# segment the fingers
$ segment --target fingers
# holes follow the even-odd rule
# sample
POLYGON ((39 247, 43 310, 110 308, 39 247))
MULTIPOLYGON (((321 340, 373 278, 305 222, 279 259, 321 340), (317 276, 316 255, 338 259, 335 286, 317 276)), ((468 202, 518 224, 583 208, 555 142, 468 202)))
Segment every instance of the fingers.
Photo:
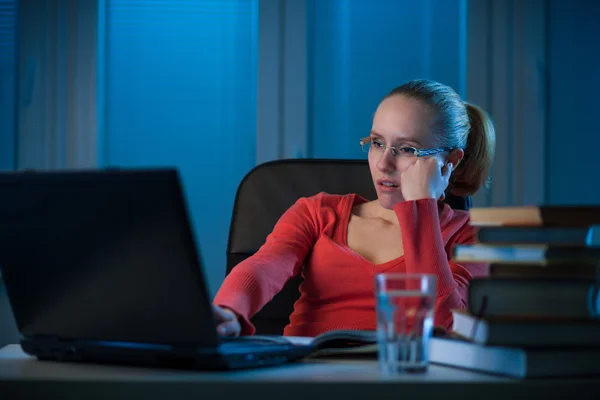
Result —
POLYGON ((237 320, 232 320, 234 321, 229 321, 223 322, 217 325, 217 333, 223 336, 238 336, 240 332, 240 326, 237 320))
POLYGON ((226 321, 235 320, 236 318, 235 314, 230 310, 213 304, 212 306, 214 315, 219 322, 224 321, 226 321))
POLYGON ((422 157, 417 159, 413 165, 414 166, 420 165, 430 172, 433 172, 434 170, 441 171, 442 175, 448 164, 442 159, 437 157, 422 157))
POLYGON ((427 158, 419 158, 404 170, 400 173, 400 181, 403 199, 406 201, 424 198, 431 198, 444 200, 445 196, 445 191, 448 186, 453 168, 453 164, 437 157, 431 157, 427 158))
MULTIPOLYGON (((449 161, 447 164, 443 166, 441 171, 443 184, 444 188, 447 188, 449 183, 450 178, 453 168, 453 164, 449 161)), ((442 193, 439 199, 440 201, 444 201, 445 197, 445 192, 442 192, 442 193)))
POLYGON ((216 317, 217 321, 217 331, 220 335, 227 336, 237 336, 240 334, 241 328, 240 324, 235 313, 231 310, 215 305, 212 306, 215 317, 216 317))
POLYGON ((449 183, 449 179, 453 169, 453 164, 450 162, 448 162, 442 170, 442 176, 447 184, 448 181, 449 183))

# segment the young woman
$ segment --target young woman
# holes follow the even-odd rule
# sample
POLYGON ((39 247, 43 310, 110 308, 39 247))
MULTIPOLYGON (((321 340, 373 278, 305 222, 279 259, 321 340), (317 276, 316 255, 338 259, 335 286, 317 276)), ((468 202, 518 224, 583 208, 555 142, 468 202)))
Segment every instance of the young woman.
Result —
POLYGON ((453 89, 434 81, 416 79, 394 89, 381 101, 374 115, 370 135, 360 141, 368 155, 368 162, 378 198, 370 202, 355 194, 333 195, 322 193, 309 198, 301 198, 282 216, 258 252, 235 267, 224 281, 213 302, 219 333, 223 335, 250 335, 256 331, 249 320, 295 275, 302 272, 304 279, 300 287, 300 295, 283 335, 312 336, 334 329, 376 329, 374 275, 381 272, 435 273, 438 277, 434 324, 446 328, 452 325, 451 309, 465 308, 468 284, 472 277, 487 274, 486 265, 460 265, 449 259, 454 245, 475 242, 474 230, 468 223, 468 212, 454 210, 442 201, 447 191, 457 195, 472 195, 485 183, 494 156, 495 134, 492 122, 485 112, 473 105, 463 102, 453 89))

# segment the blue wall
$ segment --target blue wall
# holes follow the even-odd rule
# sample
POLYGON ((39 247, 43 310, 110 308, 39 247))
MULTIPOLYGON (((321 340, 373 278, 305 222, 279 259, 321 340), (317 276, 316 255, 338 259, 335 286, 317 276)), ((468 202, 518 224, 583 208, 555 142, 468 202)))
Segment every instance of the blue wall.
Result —
POLYGON ((466 67, 466 5, 464 0, 428 0, 424 1, 404 0, 313 0, 308 11, 309 41, 309 69, 311 78, 309 86, 310 140, 309 146, 312 157, 339 158, 365 158, 358 144, 359 139, 370 133, 372 116, 381 98, 393 88, 411 79, 422 78, 436 79, 450 85, 461 94, 465 95, 466 67))
MULTIPOLYGON (((258 30, 259 0, 100 0, 98 78, 99 116, 99 166, 176 166, 182 171, 198 242, 206 265, 213 293, 224 276, 226 243, 233 200, 240 179, 256 164, 257 137, 256 133, 258 30)), ((381 97, 394 87, 410 79, 425 77, 448 83, 464 96, 466 81, 466 46, 467 0, 308 0, 307 103, 308 112, 307 157, 364 158, 357 141, 369 132, 372 115, 381 97)), ((600 190, 596 188, 600 141, 595 118, 600 81, 596 70, 600 62, 599 2, 548 1, 549 79, 547 149, 530 149, 545 152, 548 166, 540 180, 546 179, 546 200, 550 203, 577 202, 598 202, 600 190)), ((3 34, 0 56, 0 170, 15 166, 14 75, 14 39, 3 34)), ((16 1, 0 0, 2 32, 11 32, 16 1)), ((28 145, 27 157, 38 158, 47 147, 34 137, 21 139, 21 150, 28 145)), ((49 46, 37 32, 46 25, 34 24, 35 29, 19 38, 30 46, 49 46)), ((47 116, 45 111, 57 108, 49 97, 38 95, 37 106, 27 114, 47 116)), ((30 82, 26 64, 19 70, 21 82, 30 82)), ((43 118, 27 118, 33 128, 44 123, 43 118)), ((38 88, 49 86, 41 77, 36 83, 38 88)), ((68 2, 43 2, 64 8, 68 2)), ((36 9, 36 17, 53 15, 36 9)), ((22 91, 20 109, 27 100, 22 91)))
POLYGON ((105 111, 99 157, 101 166, 176 166, 181 170, 194 227, 212 292, 217 289, 224 275, 226 242, 235 191, 244 174, 255 165, 256 141, 257 1, 242 0, 146 1, 110 0, 104 16, 106 35, 103 83, 105 111))
POLYGON ((547 173, 547 202, 554 204, 577 203, 600 203, 600 130, 598 120, 600 106, 600 2, 590 1, 577 2, 577 6, 566 0, 552 0, 548 3, 550 7, 549 62, 550 68, 549 75, 547 173))
MULTIPOLYGON (((105 58, 98 63, 104 69, 101 105, 105 104, 99 159, 101 166, 141 166, 174 165, 182 170, 199 245, 205 262, 212 291, 216 290, 224 275, 225 249, 235 191, 242 177, 255 165, 256 143, 257 42, 258 1, 158 1, 108 0, 104 16, 105 58)), ((464 95, 465 78, 466 14, 465 0, 392 1, 340 0, 308 0, 308 106, 309 110, 308 157, 365 158, 358 145, 358 139, 368 134, 373 113, 381 97, 394 87, 410 79, 426 77, 445 81, 464 95)))
POLYGON ((15 93, 16 77, 16 36, 17 4, 16 0, 0 0, 0 170, 12 170, 15 166, 15 156, 16 114, 15 103, 16 97, 15 93))

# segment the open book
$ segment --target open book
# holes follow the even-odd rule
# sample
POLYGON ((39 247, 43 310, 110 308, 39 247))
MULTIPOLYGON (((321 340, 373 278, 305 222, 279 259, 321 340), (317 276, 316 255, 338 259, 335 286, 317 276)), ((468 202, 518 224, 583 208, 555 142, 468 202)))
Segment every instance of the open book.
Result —
POLYGON ((314 349, 310 357, 319 357, 345 355, 377 355, 377 335, 376 331, 364 330, 333 330, 321 334, 315 337, 293 336, 265 335, 257 335, 242 337, 239 339, 252 341, 259 340, 280 343, 290 343, 305 346, 310 346, 314 349))
MULTIPOLYGON (((260 335, 244 336, 235 339, 254 341, 266 341, 276 343, 294 344, 304 346, 313 346, 311 357, 335 357, 339 356, 360 357, 377 357, 378 348, 377 345, 377 332, 374 330, 333 330, 321 334, 315 337, 292 336, 270 335, 260 335)), ((448 337, 449 335, 443 327, 434 327, 433 332, 433 337, 448 337)))

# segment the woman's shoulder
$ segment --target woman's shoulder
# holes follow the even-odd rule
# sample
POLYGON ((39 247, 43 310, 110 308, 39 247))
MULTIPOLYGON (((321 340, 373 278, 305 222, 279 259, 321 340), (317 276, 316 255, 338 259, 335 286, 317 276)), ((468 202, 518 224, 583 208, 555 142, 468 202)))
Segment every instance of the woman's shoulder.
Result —
POLYGON ((310 214, 313 219, 323 222, 337 220, 340 218, 346 218, 349 214, 354 206, 369 201, 358 195, 353 193, 343 194, 334 194, 326 192, 320 192, 310 196, 300 198, 296 203, 296 207, 302 207, 305 213, 310 214))
POLYGON ((304 202, 308 207, 313 209, 328 208, 336 208, 350 206, 366 201, 360 196, 354 193, 344 194, 333 194, 325 192, 319 192, 317 194, 299 199, 299 201, 304 202))

